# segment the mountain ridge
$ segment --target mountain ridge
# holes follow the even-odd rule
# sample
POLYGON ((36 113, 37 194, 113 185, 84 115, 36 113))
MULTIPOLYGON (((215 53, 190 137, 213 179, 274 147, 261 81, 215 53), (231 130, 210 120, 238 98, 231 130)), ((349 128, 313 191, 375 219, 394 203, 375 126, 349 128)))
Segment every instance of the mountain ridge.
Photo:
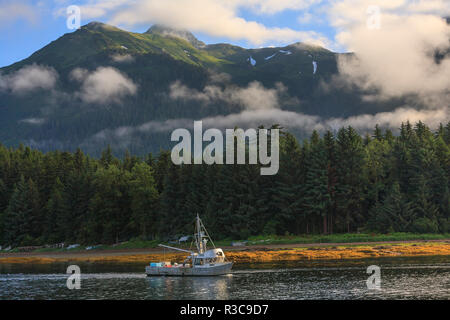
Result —
MULTIPOLYGON (((129 32, 114 26, 96 21, 94 21, 82 26, 74 32, 67 33, 38 50, 29 57, 0 69, 7 70, 16 65, 21 65, 28 60, 35 58, 42 51, 56 43, 66 40, 73 41, 76 46, 76 41, 84 35, 85 41, 91 39, 86 39, 86 33, 92 35, 103 35, 107 39, 100 39, 104 41, 104 47, 99 47, 99 42, 95 43, 94 50, 107 49, 109 50, 114 49, 119 50, 121 49, 130 50, 136 53, 148 52, 157 48, 161 49, 166 43, 157 43, 154 38, 146 38, 146 36, 169 38, 173 41, 181 40, 187 42, 197 49, 206 51, 210 53, 219 47, 248 53, 257 52, 263 50, 272 50, 291 48, 296 47, 302 50, 309 51, 316 51, 333 52, 329 50, 321 47, 298 42, 279 47, 255 48, 243 48, 239 46, 226 43, 207 44, 197 39, 190 31, 173 28, 158 24, 151 26, 146 32, 142 33, 129 32), (130 42, 136 44, 136 46, 130 46, 130 42), (111 39, 117 42, 118 43, 111 43, 111 39), (118 44, 122 41, 123 45, 118 44)), ((65 54, 67 54, 66 50, 60 50, 65 54)), ((79 50, 75 54, 79 57, 79 50)), ((88 51, 88 55, 93 53, 88 51)), ((81 49, 86 50, 86 48, 81 49)))
MULTIPOLYGON (((239 102, 213 98, 204 90, 208 87, 227 95, 234 90, 245 90, 257 83, 258 89, 282 95, 277 107, 283 110, 321 117, 337 117, 393 110, 399 103, 390 101, 381 103, 365 101, 361 92, 332 88, 325 92, 322 85, 329 82, 338 74, 337 59, 341 54, 323 48, 302 43, 294 43, 286 46, 248 49, 225 43, 211 44, 199 46, 194 35, 186 30, 178 30, 158 25, 153 26, 143 33, 130 32, 99 22, 90 22, 74 32, 63 35, 21 61, 0 69, 4 77, 19 75, 21 69, 28 66, 43 66, 53 69, 57 77, 54 88, 50 91, 39 89, 19 95, 0 89, 0 141, 8 145, 16 145, 21 142, 31 143, 43 150, 65 149, 72 150, 88 143, 91 153, 96 154, 99 148, 114 142, 107 139, 97 144, 92 142, 100 133, 114 128, 139 126, 151 121, 165 121, 171 119, 199 119, 207 117, 224 116, 241 112, 244 108, 239 102), (96 87, 91 83, 104 74, 110 82, 111 75, 122 82, 118 88, 129 88, 120 98, 107 103, 96 103, 104 99, 81 99, 96 87), (174 98, 172 91, 176 82, 184 95, 191 94, 196 99, 174 98), (75 81, 73 75, 74 69, 89 80, 75 81), (217 82, 212 75, 222 75, 226 82, 217 82), (280 91, 280 83, 284 89, 280 91)), ((167 133, 157 132, 148 137, 148 141, 134 141, 126 147, 140 153, 165 148, 171 143, 167 133)))

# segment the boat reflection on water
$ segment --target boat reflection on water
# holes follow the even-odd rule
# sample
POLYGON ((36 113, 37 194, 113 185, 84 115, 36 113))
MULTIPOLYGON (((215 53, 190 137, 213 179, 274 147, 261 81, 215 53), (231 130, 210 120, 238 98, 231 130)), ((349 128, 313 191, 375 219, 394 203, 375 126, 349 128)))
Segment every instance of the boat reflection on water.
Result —
POLYGON ((159 299, 169 300, 180 299, 180 293, 183 293, 183 299, 220 300, 226 300, 230 297, 229 292, 232 282, 232 274, 227 275, 219 276, 191 277, 147 277, 149 288, 148 289, 159 299))

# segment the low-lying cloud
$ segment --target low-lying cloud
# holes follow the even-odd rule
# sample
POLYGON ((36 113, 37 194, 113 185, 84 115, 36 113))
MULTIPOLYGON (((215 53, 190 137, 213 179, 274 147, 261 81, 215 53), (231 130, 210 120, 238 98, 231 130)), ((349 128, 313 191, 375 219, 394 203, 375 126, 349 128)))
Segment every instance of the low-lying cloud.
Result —
POLYGON ((115 54, 111 56, 111 58, 114 62, 119 63, 130 63, 135 61, 135 58, 130 54, 115 54))
POLYGON ((443 108, 430 110, 426 109, 422 110, 418 110, 408 107, 400 107, 393 111, 389 112, 382 112, 371 115, 372 114, 366 114, 344 118, 337 118, 329 119, 324 122, 326 127, 334 129, 334 130, 341 127, 351 126, 356 129, 362 131, 372 131, 376 124, 382 127, 396 130, 400 127, 401 123, 408 121, 413 124, 421 121, 431 128, 436 129, 440 123, 444 123, 450 119, 450 112, 449 108, 443 108))
POLYGON ((207 86, 201 91, 189 88, 178 81, 170 86, 170 98, 175 99, 186 99, 195 100, 201 103, 209 103, 217 100, 240 104, 243 108, 241 112, 232 114, 207 117, 200 119, 179 118, 160 121, 150 121, 137 126, 124 126, 116 128, 102 130, 87 140, 85 144, 105 142, 114 142, 117 147, 125 148, 139 137, 146 134, 170 132, 178 128, 192 128, 194 120, 202 120, 204 128, 217 128, 222 130, 237 127, 245 129, 262 126, 269 127, 274 124, 278 124, 287 129, 299 131, 306 135, 310 134, 314 129, 323 134, 326 130, 335 131, 342 127, 352 126, 361 133, 372 131, 376 125, 396 131, 403 122, 409 121, 414 124, 420 120, 435 130, 443 122, 450 118, 450 109, 445 107, 431 110, 418 110, 408 106, 400 107, 393 111, 347 117, 326 118, 281 109, 286 97, 282 97, 286 90, 283 86, 279 85, 274 88, 266 88, 256 81, 243 88, 235 87, 227 87, 223 88, 213 85, 207 86))
POLYGON ((170 87, 170 91, 169 95, 173 99, 195 100, 204 103, 209 103, 215 101, 222 101, 226 103, 239 105, 248 110, 267 110, 277 108, 280 104, 280 96, 286 92, 286 87, 281 83, 277 83, 275 88, 265 88, 260 82, 256 81, 250 82, 247 87, 243 88, 235 86, 227 86, 223 88, 217 85, 206 85, 202 91, 189 88, 181 83, 180 81, 175 81, 170 87))
POLYGON ((70 75, 71 79, 81 82, 81 91, 75 94, 77 96, 85 103, 103 104, 110 103, 120 103, 124 97, 136 94, 137 90, 136 84, 124 74, 112 67, 100 67, 91 72, 85 69, 78 68, 73 70, 70 75))
POLYGON ((15 72, 5 75, 0 74, 0 90, 4 90, 16 94, 21 94, 30 92, 41 89, 42 90, 49 90, 54 89, 58 78, 58 73, 53 68, 40 65, 34 64, 25 66, 15 72))
MULTIPOLYGON (((402 122, 409 121, 414 124, 420 120, 435 130, 443 120, 450 118, 450 113, 448 109, 432 110, 416 110, 411 108, 403 107, 390 112, 384 112, 373 115, 367 114, 345 118, 336 118, 326 119, 316 116, 277 109, 268 110, 246 111, 239 113, 221 116, 208 117, 201 119, 204 129, 215 128, 223 130, 237 127, 245 129, 258 127, 262 125, 267 128, 274 124, 279 124, 286 129, 299 131, 308 136, 314 129, 323 134, 328 130, 334 132, 343 127, 351 126, 361 133, 372 132, 377 123, 382 127, 397 131, 402 122)), ((124 126, 113 129, 104 129, 85 141, 85 145, 110 142, 121 148, 126 148, 144 134, 161 133, 169 133, 178 128, 193 129, 193 119, 180 118, 163 121, 150 121, 138 126, 124 126)))
POLYGON ((41 125, 45 123, 46 121, 46 119, 44 118, 27 118, 19 121, 19 123, 24 123, 32 125, 41 125))

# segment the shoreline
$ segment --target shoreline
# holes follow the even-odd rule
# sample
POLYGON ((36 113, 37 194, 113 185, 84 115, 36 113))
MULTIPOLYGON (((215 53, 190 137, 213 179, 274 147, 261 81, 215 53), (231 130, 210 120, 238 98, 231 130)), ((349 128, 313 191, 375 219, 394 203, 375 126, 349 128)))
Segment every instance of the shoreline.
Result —
MULTIPOLYGON (((450 256, 450 239, 444 240, 431 240, 370 242, 348 243, 328 243, 256 245, 236 247, 222 247, 228 259, 236 263, 252 263, 286 261, 323 260, 335 260, 358 259, 386 257, 446 256, 450 256)), ((19 263, 41 264, 61 262, 137 262, 146 263, 160 261, 182 262, 186 256, 186 253, 176 253, 172 251, 158 248, 150 248, 146 249, 126 249, 110 250, 59 252, 5 253, 0 253, 0 264, 7 263, 19 263)))

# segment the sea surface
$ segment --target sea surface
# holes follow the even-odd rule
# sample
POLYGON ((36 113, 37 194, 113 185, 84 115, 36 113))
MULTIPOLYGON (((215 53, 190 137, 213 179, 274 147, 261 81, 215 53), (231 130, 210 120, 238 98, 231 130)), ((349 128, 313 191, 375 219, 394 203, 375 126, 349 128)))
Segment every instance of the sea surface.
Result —
POLYGON ((176 299, 268 299, 273 300, 296 299, 450 299, 450 256, 439 257, 403 258, 386 258, 340 261, 320 261, 267 264, 236 265, 231 275, 212 277, 147 277, 144 273, 145 263, 78 263, 81 272, 80 281, 80 289, 68 289, 67 282, 69 276, 66 272, 70 263, 36 264, 0 264, 0 299, 176 299), (372 265, 380 266, 380 289, 369 289, 367 285, 368 274, 366 268, 372 265))

